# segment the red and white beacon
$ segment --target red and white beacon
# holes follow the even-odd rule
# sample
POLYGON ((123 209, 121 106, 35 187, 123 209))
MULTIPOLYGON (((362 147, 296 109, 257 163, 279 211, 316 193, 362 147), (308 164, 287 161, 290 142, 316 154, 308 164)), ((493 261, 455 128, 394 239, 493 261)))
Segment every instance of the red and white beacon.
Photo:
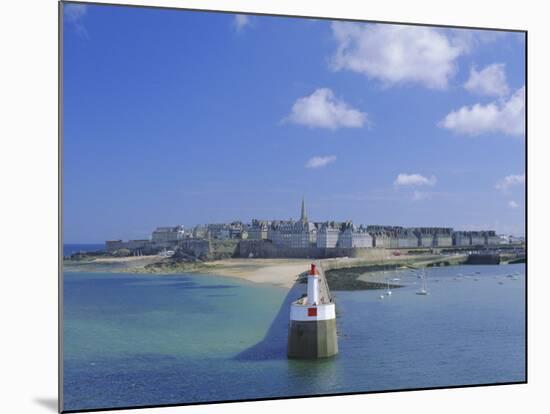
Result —
POLYGON ((318 268, 316 264, 311 264, 307 277, 307 294, 291 303, 288 345, 288 357, 293 358, 321 358, 330 357, 338 353, 338 349, 336 325, 335 305, 332 300, 322 268, 318 268))
POLYGON ((311 267, 308 275, 307 282, 307 304, 311 306, 315 306, 319 305, 319 275, 315 264, 311 264, 311 267))

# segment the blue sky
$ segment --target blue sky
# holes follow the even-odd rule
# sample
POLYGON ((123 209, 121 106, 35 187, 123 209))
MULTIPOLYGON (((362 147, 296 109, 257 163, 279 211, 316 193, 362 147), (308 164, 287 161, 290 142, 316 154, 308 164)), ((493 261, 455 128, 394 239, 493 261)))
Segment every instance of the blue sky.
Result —
POLYGON ((298 217, 301 199, 304 195, 311 220, 352 220, 356 223, 414 226, 452 226, 458 229, 490 229, 519 235, 524 233, 525 150, 524 115, 524 34, 518 33, 443 29, 420 27, 154 9, 66 4, 64 15, 64 242, 99 242, 115 238, 146 238, 156 226, 182 224, 188 227, 199 223, 298 217))

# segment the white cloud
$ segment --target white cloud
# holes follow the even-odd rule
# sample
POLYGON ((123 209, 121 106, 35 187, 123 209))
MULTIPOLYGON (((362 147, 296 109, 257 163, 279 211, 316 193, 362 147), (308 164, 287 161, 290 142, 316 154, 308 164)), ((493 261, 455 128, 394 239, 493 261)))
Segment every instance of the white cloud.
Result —
POLYGON ((502 39, 509 34, 502 32, 468 29, 448 29, 444 31, 449 34, 453 43, 460 46, 464 51, 468 52, 480 45, 485 45, 502 39))
POLYGON ((502 97, 508 95, 510 91, 507 83, 505 69, 505 64, 494 63, 494 64, 489 65, 480 71, 477 71, 473 66, 470 70, 470 75, 468 80, 464 85, 465 88, 472 93, 480 95, 502 97))
POLYGON ((434 186, 437 180, 435 176, 432 176, 429 178, 419 174, 412 174, 400 173, 394 181, 394 185, 399 186, 434 186))
POLYGON ((511 200, 508 203, 508 207, 513 209, 517 209, 519 206, 515 201, 511 200))
POLYGON ((525 89, 523 86, 507 99, 501 100, 484 105, 478 103, 472 106, 464 106, 457 110, 451 112, 441 121, 439 125, 456 133, 465 135, 474 136, 486 133, 503 133, 508 135, 521 136, 525 134, 525 89))
POLYGON ((354 128, 360 128, 368 121, 367 114, 351 107, 345 102, 335 97, 333 91, 327 88, 321 88, 314 91, 311 95, 297 99, 293 105, 291 113, 286 119, 294 123, 311 127, 322 128, 326 128, 334 130, 341 127, 354 128))
POLYGON ((78 33, 84 36, 87 36, 87 31, 82 22, 83 18, 87 12, 87 5, 81 4, 76 4, 68 3, 63 5, 63 10, 64 18, 65 22, 72 25, 78 33))
POLYGON ((237 32, 239 32, 245 28, 246 26, 250 25, 250 20, 249 16, 240 14, 236 14, 238 15, 235 15, 233 24, 237 32))
POLYGON ((416 83, 434 89, 445 89, 457 70, 456 59, 468 51, 463 42, 454 41, 452 37, 446 35, 445 31, 433 28, 401 25, 373 24, 363 24, 336 22, 332 24, 332 32, 338 43, 337 50, 331 62, 334 70, 341 70, 345 69, 365 75, 369 78, 379 80, 386 86, 409 83, 416 83))
POLYGON ((495 188, 499 190, 506 191, 511 187, 522 185, 524 185, 525 181, 525 174, 521 174, 523 175, 509 175, 500 180, 496 183, 495 188))
POLYGON ((83 4, 75 4, 67 3, 69 4, 64 4, 63 9, 65 19, 69 22, 73 23, 80 20, 87 12, 87 6, 83 4))
POLYGON ((336 156, 330 155, 332 156, 315 156, 309 159, 307 163, 306 164, 306 168, 319 168, 327 166, 327 165, 332 163, 336 160, 336 156))

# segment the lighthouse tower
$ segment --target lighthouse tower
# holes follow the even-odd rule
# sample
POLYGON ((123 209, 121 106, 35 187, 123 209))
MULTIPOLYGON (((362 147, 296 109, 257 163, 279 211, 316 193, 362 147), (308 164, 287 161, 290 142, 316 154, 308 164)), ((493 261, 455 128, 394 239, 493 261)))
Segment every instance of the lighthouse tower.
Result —
POLYGON ((336 330, 336 324, 335 305, 332 301, 323 271, 315 264, 311 264, 307 279, 307 295, 291 304, 288 346, 288 358, 321 358, 333 356, 338 353, 338 348, 336 330))
POLYGON ((319 276, 315 264, 312 264, 310 272, 308 273, 307 286, 307 305, 314 307, 319 305, 319 276))

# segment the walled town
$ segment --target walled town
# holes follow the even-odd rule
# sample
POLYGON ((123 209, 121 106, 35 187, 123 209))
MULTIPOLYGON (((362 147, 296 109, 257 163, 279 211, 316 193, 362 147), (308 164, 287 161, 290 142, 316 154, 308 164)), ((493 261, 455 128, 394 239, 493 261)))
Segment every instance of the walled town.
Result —
POLYGON ((263 220, 253 219, 249 224, 238 221, 227 223, 215 223, 195 226, 187 229, 180 225, 168 227, 159 227, 154 230, 150 238, 137 240, 109 240, 105 242, 105 251, 110 254, 129 255, 142 255, 158 253, 172 254, 176 250, 190 258, 204 260, 223 257, 302 257, 315 258, 357 256, 366 249, 420 249, 469 248, 473 250, 481 248, 495 248, 506 245, 523 245, 525 239, 508 235, 499 235, 493 230, 457 231, 449 227, 407 227, 383 225, 355 225, 352 221, 340 222, 331 221, 323 222, 310 221, 307 214, 304 200, 302 200, 300 220, 263 220), (217 252, 217 257, 212 256, 213 252, 217 252))

